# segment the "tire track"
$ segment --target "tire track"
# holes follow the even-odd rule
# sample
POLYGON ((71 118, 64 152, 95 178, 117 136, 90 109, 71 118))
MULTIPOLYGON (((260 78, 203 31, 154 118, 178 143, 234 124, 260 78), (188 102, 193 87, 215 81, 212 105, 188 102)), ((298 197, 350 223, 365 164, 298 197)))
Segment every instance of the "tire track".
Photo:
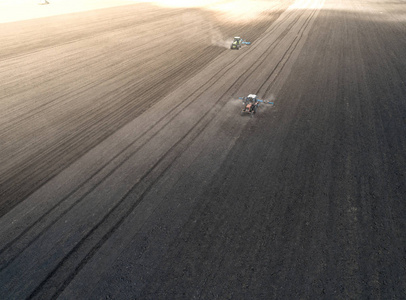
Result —
MULTIPOLYGON (((207 287, 208 282, 212 282, 217 274, 219 273, 213 272, 212 275, 205 279, 203 283, 200 287, 201 290, 210 290, 208 285, 207 287)), ((215 260, 214 264, 218 266, 223 266, 223 262, 224 256, 223 259, 217 260, 215 260)), ((231 235, 231 231, 229 235, 228 232, 221 232, 222 236, 236 236, 232 234, 231 235)), ((303 27, 302 25, 301 30, 307 27, 308 26, 308 22, 304 22, 303 27)), ((161 268, 159 272, 159 276, 162 276, 162 270, 161 268)), ((191 222, 195 223, 195 219, 191 218, 190 221, 191 222)), ((227 243, 231 243, 234 241, 232 240, 228 240, 227 243)), ((246 219, 248 220, 252 220, 247 215, 246 219)), ((294 42, 290 45, 289 49, 291 48, 294 43, 294 42)), ((218 271, 221 272, 221 268, 217 268, 218 271)), ((216 269, 213 264, 213 268, 212 271, 216 269)), ((313 13, 312 12, 311 17, 315 14, 313 13)), ((244 224, 246 222, 239 221, 244 224)), ((213 179, 214 182, 217 179, 213 179)), ((152 278, 155 275, 151 275, 152 278)), ((267 78, 264 82, 266 82, 267 78)), ((174 239, 175 241, 178 239, 174 239)), ((249 227, 250 226, 246 227, 249 228, 249 227)), ((206 297, 208 296, 207 294, 206 297)))
MULTIPOLYGON (((184 106, 186 99, 180 103, 183 109, 170 119, 163 127, 170 123, 174 118, 197 99, 208 89, 220 78, 233 67, 239 63, 249 52, 246 52, 239 57, 234 63, 227 68, 218 72, 207 82, 212 82, 212 84, 208 86, 198 94, 195 97, 187 106, 184 106)), ((33 224, 30 226, 35 226, 41 222, 44 219, 64 201, 77 192, 87 183, 85 181, 83 184, 73 191, 59 202, 33 224)), ((5 268, 14 261, 15 258, 27 248, 40 236, 55 223, 59 219, 56 219, 43 230, 28 244, 17 253, 17 255, 14 254, 12 259, 7 259, 8 263, 2 266, 1 270, 5 268)), ((0 250, 0 254, 6 253, 7 250, 19 239, 30 231, 29 227, 13 240, 7 244, 4 248, 0 250)), ((90 177, 88 181, 92 179, 99 172, 134 144, 139 140, 137 139, 136 141, 114 157, 97 171, 94 175, 90 177)), ((98 187, 98 183, 77 201, 60 215, 59 218, 60 218, 76 205, 92 191, 98 187)), ((245 75, 246 71, 235 81, 234 85, 240 85, 244 83, 246 79, 256 71, 260 66, 258 63, 253 70, 243 79, 242 83, 237 82, 245 75)), ((278 43, 274 47, 263 54, 261 62, 266 59, 269 54, 274 48, 278 46, 283 37, 278 37, 278 43)), ((109 172, 99 183, 100 184, 106 178, 112 174, 118 168, 125 163, 124 159, 117 167, 109 172)), ((141 147, 139 147, 129 155, 127 155, 127 158, 135 154, 141 147)), ((148 139, 145 143, 151 140, 156 134, 156 133, 148 139)), ((154 124, 146 133, 148 133, 153 128, 154 124)), ((158 123, 169 114, 169 113, 156 123, 158 123)), ((288 31, 284 31, 283 34, 286 35, 288 31)), ((268 35, 272 34, 274 30, 272 30, 268 35)), ((280 23, 275 29, 282 25, 280 23)), ((297 17, 294 22, 294 25, 297 21, 297 17)), ((293 13, 292 11, 289 16, 293 13)))
POLYGON ((295 39, 286 51, 282 58, 279 61, 275 67, 267 78, 262 85, 258 88, 257 93, 257 94, 261 92, 260 91, 269 80, 273 77, 271 81, 268 85, 263 95, 267 95, 269 92, 273 84, 276 79, 277 78, 275 74, 277 74, 281 72, 288 61, 292 54, 295 50, 300 41, 303 37, 303 35, 307 28, 315 13, 319 11, 319 9, 315 8, 306 20, 300 30, 298 35, 297 35, 295 39), (282 64, 283 60, 285 62, 282 64))
MULTIPOLYGON (((170 163, 163 171, 159 173, 158 177, 150 183, 146 189, 137 200, 130 209, 122 209, 125 213, 123 217, 100 239, 87 237, 83 239, 80 243, 93 240, 97 240, 99 241, 86 255, 75 269, 64 282, 58 290, 52 297, 52 299, 57 298, 60 294, 87 262, 97 251, 104 243, 118 228, 136 207, 141 202, 143 198, 153 185, 158 181, 181 154, 188 145, 195 140, 206 127, 214 117, 214 115, 201 129, 195 137, 190 141, 189 141, 185 147, 180 149, 180 154, 175 155, 174 159, 170 163)), ((49 290, 50 287, 54 287, 58 282, 51 282, 45 286, 47 281, 51 279, 56 274, 57 270, 65 264, 69 267, 72 264, 64 260, 69 258, 69 256, 77 256, 74 251, 79 251, 80 246, 78 243, 78 248, 71 251, 64 259, 61 263, 44 281, 30 296, 30 298, 36 298, 40 293, 41 289, 45 291, 49 290)), ((233 85, 217 100, 217 104, 228 94, 231 89, 236 88, 236 80, 233 85)), ((200 123, 201 120, 206 117, 208 113, 216 108, 214 106, 209 112, 202 116, 202 117, 194 126, 191 130, 200 123)), ((123 197, 122 202, 134 189, 138 186, 134 186, 132 190, 128 194, 123 197)), ((181 143, 191 131, 190 131, 177 143, 181 143)), ((170 148, 164 156, 168 155, 174 148, 170 148)), ((65 274, 69 272, 66 270, 61 270, 60 273, 65 274)), ((101 222, 97 225, 99 226, 104 222, 101 222)), ((156 164, 153 168, 157 167, 156 164)), ((96 230, 97 228, 92 229, 96 230)))
MULTIPOLYGON (((7 257, 5 254, 6 250, 30 231, 31 227, 35 226, 48 217, 49 214, 53 211, 63 202, 79 191, 87 182, 91 180, 100 172, 112 162, 117 159, 140 140, 143 136, 140 136, 97 170, 88 180, 84 182, 60 201, 53 206, 49 211, 44 214, 30 226, 0 250, 0 255, 7 257)), ((87 192, 56 219, 44 229, 27 245, 16 254, 12 254, 15 257, 6 259, 8 264, 1 266, 0 271, 1 271, 14 261, 14 259, 33 243, 40 236, 64 215, 94 190, 107 178, 126 162, 127 159, 139 151, 143 146, 142 144, 129 154, 126 154, 124 159, 114 168, 107 173, 104 177, 87 192)), ((225 70, 221 70, 211 78, 206 84, 209 82, 211 83, 208 87, 196 95, 190 96, 195 98, 187 104, 188 98, 184 99, 179 105, 183 108, 178 111, 164 124, 160 128, 167 126, 176 117, 198 98, 202 94, 215 83, 216 79, 221 77, 225 70)), ((156 126, 174 112, 168 112, 156 122, 149 127, 142 135, 148 135, 154 128, 156 126)), ((148 139, 143 142, 144 144, 150 142, 159 132, 158 128, 148 139)))
MULTIPOLYGON (((21 165, 6 173, 9 177, 13 172, 17 177, 7 180, 6 187, 2 186, 1 190, 7 190, 6 194, 1 195, 3 199, 10 199, 7 205, 3 205, 2 214, 11 209, 16 202, 15 198, 22 199, 27 196, 32 192, 34 187, 37 188, 41 186, 72 162, 74 158, 86 152, 90 147, 95 145, 107 136, 112 133, 121 126, 116 124, 112 114, 106 113, 107 115, 103 116, 99 116, 99 120, 102 119, 106 124, 107 130, 105 134, 98 132, 83 132, 75 137, 70 136, 66 137, 64 141, 59 141, 59 145, 55 144, 53 149, 49 148, 45 151, 39 150, 40 152, 33 154, 26 158, 25 165, 21 165), (78 147, 71 147, 75 152, 69 154, 70 156, 61 161, 59 156, 67 151, 60 150, 58 153, 53 153, 51 158, 46 157, 53 151, 69 144, 73 145, 74 142, 78 147), (83 141, 87 142, 91 135, 92 144, 85 147, 83 141), (47 161, 47 164, 42 163, 42 166, 38 165, 41 161, 47 161), (109 127, 108 122, 113 123, 113 127, 109 127), (49 170, 49 165, 53 165, 52 169, 49 170), (37 170, 32 174, 30 170, 37 170), (32 178, 35 178, 35 183, 32 182, 32 178), (22 187, 19 183, 23 183, 22 187)), ((134 105, 134 102, 130 103, 132 99, 126 98, 120 108, 126 111, 125 116, 132 117, 136 111, 140 111, 137 115, 148 109, 148 106, 141 108, 138 106, 132 110, 126 109, 125 105, 134 105)), ((130 119, 125 119, 119 124, 124 124, 130 119)), ((93 119, 89 126, 96 125, 93 119)), ((123 117, 119 113, 115 116, 123 117)), ((73 123, 78 121, 77 116, 73 123)), ((183 70, 183 67, 180 67, 179 71, 183 70)), ((68 123, 73 120, 66 120, 68 123)), ((93 110, 98 113, 101 111, 93 110)), ((153 90, 153 87, 147 91, 153 90)), ((108 112, 105 106, 105 111, 108 112)), ((166 89, 169 90, 167 85, 166 89)), ((154 93, 159 94, 160 92, 154 93)))
MULTIPOLYGON (((239 57, 234 64, 225 69, 225 72, 220 72, 214 75, 208 82, 211 80, 211 81, 218 80, 215 78, 221 78, 223 75, 226 72, 234 65, 238 64, 241 59, 243 59, 247 53, 245 53, 239 57)), ((95 174, 105 167, 106 165, 110 163, 111 162, 108 162, 99 169, 95 174)), ((3 248, 0 253, 4 253, 2 252, 9 246, 7 246, 3 248)), ((184 104, 184 103, 187 99, 181 103, 182 107, 184 104)), ((63 201, 70 196, 66 197, 60 202, 64 202, 63 201)), ((21 236, 19 235, 18 237, 14 239, 14 241, 16 240, 21 236)), ((71 193, 72 194, 73 194, 78 190, 76 190, 71 193)), ((53 210, 57 205, 50 209, 53 210)), ((112 161, 117 157, 115 157, 110 161, 112 161)), ((48 215, 48 213, 44 215, 44 217, 48 215)), ((35 224, 42 219, 39 219, 35 224)), ((151 127, 152 128, 156 123, 151 127)), ((134 143, 138 141, 138 140, 134 142, 134 143)), ((10 242, 8 245, 10 246, 10 242)), ((121 113, 117 114, 120 115, 120 114, 121 113)), ((132 152, 131 156, 133 154, 132 152)), ((80 188, 81 187, 77 188, 80 189, 80 188)), ((161 121, 157 122, 158 123, 161 121)), ((123 152, 125 151, 124 149, 123 152)))
MULTIPOLYGON (((75 146, 81 147, 82 135, 85 139, 91 134, 94 136, 101 135, 103 139, 106 135, 96 125, 94 134, 90 131, 82 132, 75 136, 68 136, 63 140, 58 142, 62 144, 55 144, 51 147, 37 155, 31 155, 32 158, 23 165, 20 165, 18 168, 14 167, 11 171, 15 177, 10 176, 10 170, 7 170, 8 174, 8 180, 2 183, 3 187, 1 187, 3 199, 9 199, 13 204, 15 197, 17 190, 22 190, 21 186, 18 185, 17 182, 25 182, 29 183, 28 179, 34 176, 40 176, 46 169, 51 161, 57 162, 61 154, 67 151, 67 145, 74 146, 73 149, 79 149, 75 146), (42 162, 43 168, 41 168, 37 165, 42 162), (43 157, 49 158, 44 161, 43 157), (56 149, 62 149, 57 152, 56 149), (32 173, 33 169, 35 173, 32 173)), ((123 120, 123 116, 132 116, 136 111, 138 116, 151 106, 153 102, 145 102, 142 98, 143 96, 160 93, 163 87, 168 88, 168 86, 162 86, 160 90, 156 93, 156 87, 151 85, 141 92, 138 91, 139 101, 146 105, 135 106, 131 100, 132 94, 122 100, 127 105, 122 105, 119 109, 114 111, 114 114, 108 113, 110 108, 118 104, 112 102, 107 105, 103 106, 97 111, 94 110, 91 112, 99 114, 99 118, 88 120, 87 115, 82 114, 75 118, 73 123, 87 121, 86 127, 90 127, 93 124, 99 124, 101 119, 105 124, 114 124, 119 115, 123 120), (130 111, 127 106, 132 108, 130 111), (107 120, 104 116, 108 116, 107 120)), ((172 70, 166 73, 170 84, 177 74, 172 70)), ((123 91, 112 92, 109 94, 126 94, 127 90, 123 91)), ((178 68, 178 72, 185 68, 185 64, 189 62, 187 61, 178 68)), ((108 128, 112 134, 119 127, 115 126, 114 128, 108 128)), ((97 144, 100 140, 96 138, 92 145, 97 144)), ((72 124, 72 118, 65 121, 72 124)), ((77 153, 72 153, 73 157, 77 156, 77 153)), ((69 160, 65 164, 66 167, 71 160, 69 160)), ((53 176, 48 176, 49 180, 53 176)), ((3 204, 3 214, 5 208, 3 204)))
MULTIPOLYGON (((216 103, 219 103, 222 99, 229 91, 231 88, 235 88, 236 85, 241 85, 236 83, 238 83, 238 82, 246 72, 240 76, 232 85, 223 95, 222 97, 218 99, 216 103)), ((41 287, 45 285, 46 281, 47 281, 51 278, 53 273, 47 277, 47 278, 41 285, 37 287, 37 288, 31 296, 35 296, 41 288, 41 287)), ((72 252, 66 257, 65 257, 61 263, 63 264, 68 261, 69 257, 69 256, 74 254, 74 252, 72 252)), ((98 226, 102 224, 105 221, 101 221, 96 227, 92 228, 91 232, 95 232, 97 230, 98 226)), ((182 143, 185 138, 189 133, 190 131, 181 139, 176 143, 182 143)), ((79 242, 78 247, 80 247, 81 243, 88 239, 86 237, 79 242)), ((152 169, 149 170, 147 175, 154 170, 154 168, 158 165, 154 165, 152 169)), ((112 212, 119 207, 119 206, 121 202, 119 202, 112 211, 112 212)), ((175 148, 170 148, 166 154, 165 155, 165 156, 173 150, 175 148)), ((227 71, 233 66, 239 62, 237 61, 227 69, 227 71)), ((199 124, 199 123, 202 119, 200 119, 198 123, 195 124, 193 128, 199 124)), ((242 81, 245 82, 249 76, 245 76, 247 77, 242 81)), ((206 117, 208 113, 209 112, 206 112, 206 113, 202 118, 206 117)), ((208 123, 204 126, 203 125, 202 131, 206 127, 208 123)), ((57 271, 59 267, 56 267, 53 272, 57 271)), ((159 176, 163 176, 164 172, 161 172, 159 176)), ((113 228, 113 232, 112 230, 113 233, 116 227, 114 225, 113 228)), ((260 66, 258 65, 257 65, 254 70, 258 68, 260 66)), ((75 248, 71 251, 74 251, 79 250, 75 248)), ((177 158, 179 154, 175 155, 175 159, 177 158)), ((111 215, 110 214, 106 216, 104 217, 106 218, 111 215)), ((161 159, 165 159, 162 156, 160 159, 161 162, 161 159)), ((124 218, 119 220, 123 220, 127 217, 122 217, 124 218)), ((193 100, 194 102, 197 98, 193 100)), ((209 87, 207 89, 202 92, 206 91, 209 87)), ((121 200, 124 201, 124 198, 121 200)), ((198 134, 197 136, 194 138, 197 138, 198 134)), ((183 152, 181 148, 180 151, 182 151, 183 152)), ((167 167, 170 167, 171 163, 170 165, 167 167)), ((89 239, 90 241, 93 239, 89 239)), ((109 233, 110 232, 106 233, 109 234, 109 233)), ((133 189, 135 188, 134 186, 133 189)), ((82 266, 84 265, 83 263, 82 266)))
MULTIPOLYGON (((227 72, 241 61, 248 53, 244 53, 232 64, 226 68, 219 71, 215 74, 199 89, 189 97, 184 100, 177 105, 183 108, 180 110, 163 125, 160 127, 162 128, 166 126, 177 116, 188 107, 195 101, 206 91, 220 78, 227 72), (185 104, 189 99, 193 99, 187 105, 185 104)), ((86 184, 86 181, 84 183, 67 196, 60 201, 45 214, 32 225, 33 226, 39 223, 44 219, 61 203, 77 192, 80 188, 86 184)), ((91 180, 99 172, 133 145, 139 141, 138 139, 131 144, 104 165, 91 177, 88 179, 91 180)), ((3 248, 0 252, 3 255, 7 248, 8 248, 31 229, 27 228, 17 237, 3 248)), ((159 120, 150 127, 144 134, 148 134, 152 130, 156 124, 158 124, 169 115, 173 112, 168 112, 159 120)), ((89 193, 98 187, 98 184, 97 184, 77 202, 73 205, 61 215, 60 214, 59 219, 73 207, 89 193)), ((103 180, 109 176, 122 165, 126 162, 123 160, 119 165, 108 173, 99 183, 100 184, 103 180)), ((133 155, 143 147, 141 145, 133 152, 126 156, 127 158, 133 155)), ((7 265, 2 266, 2 270, 9 265, 18 255, 18 254, 12 259, 7 259, 8 262, 7 265)), ((154 137, 155 137, 158 131, 151 136, 144 143, 148 142, 154 137)), ((54 224, 57 220, 55 220, 51 225, 46 227, 42 232, 46 231, 50 226, 54 224)), ((25 247, 19 253, 19 254, 32 244, 33 241, 25 247)), ((67 145, 71 145, 70 141, 67 145)), ((35 238, 37 238, 42 234, 40 234, 35 238)))

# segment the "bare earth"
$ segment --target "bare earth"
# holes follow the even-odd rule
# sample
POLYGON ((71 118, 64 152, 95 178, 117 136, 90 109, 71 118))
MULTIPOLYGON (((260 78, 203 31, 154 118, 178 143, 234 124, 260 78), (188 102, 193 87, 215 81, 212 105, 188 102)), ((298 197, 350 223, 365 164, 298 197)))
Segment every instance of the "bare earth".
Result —
POLYGON ((229 0, 204 6, 188 7, 138 3, 82 12, 0 24, 0 253, 0 299, 402 299, 406 298, 406 7, 405 1, 337 0, 257 1, 256 9, 246 1, 229 0), (273 106, 262 106, 254 119, 240 113, 239 97, 251 93, 275 102, 273 106), (237 51, 229 51, 230 39, 237 34, 253 43, 237 51), (220 8, 235 7, 235 14, 220 8))

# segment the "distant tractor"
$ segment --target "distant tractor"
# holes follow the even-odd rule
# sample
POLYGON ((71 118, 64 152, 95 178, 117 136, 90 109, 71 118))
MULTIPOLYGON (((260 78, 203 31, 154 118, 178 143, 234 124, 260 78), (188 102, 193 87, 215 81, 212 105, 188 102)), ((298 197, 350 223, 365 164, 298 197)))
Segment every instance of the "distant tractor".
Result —
POLYGON ((230 47, 230 49, 238 50, 240 49, 242 45, 250 45, 251 43, 252 42, 247 42, 242 39, 243 38, 238 37, 234 37, 233 41, 230 47))

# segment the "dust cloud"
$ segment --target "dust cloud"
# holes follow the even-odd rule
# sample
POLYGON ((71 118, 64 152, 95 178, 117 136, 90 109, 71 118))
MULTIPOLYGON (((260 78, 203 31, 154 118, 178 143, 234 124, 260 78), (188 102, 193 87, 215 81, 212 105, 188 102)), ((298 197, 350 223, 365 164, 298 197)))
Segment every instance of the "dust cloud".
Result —
POLYGON ((209 35, 211 42, 212 45, 222 47, 228 49, 229 49, 233 40, 233 37, 224 37, 220 31, 216 29, 210 24, 209 27, 208 35, 209 35))

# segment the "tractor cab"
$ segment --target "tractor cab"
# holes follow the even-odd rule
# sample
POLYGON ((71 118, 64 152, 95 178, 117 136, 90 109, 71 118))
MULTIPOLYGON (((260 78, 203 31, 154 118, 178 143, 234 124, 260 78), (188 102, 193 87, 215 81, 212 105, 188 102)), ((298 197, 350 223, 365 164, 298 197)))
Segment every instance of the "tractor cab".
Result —
POLYGON ((249 103, 256 103, 257 101, 257 96, 253 94, 249 94, 246 98, 246 102, 249 103))
POLYGON ((235 37, 234 36, 233 43, 240 44, 242 43, 242 39, 239 37, 235 37))

